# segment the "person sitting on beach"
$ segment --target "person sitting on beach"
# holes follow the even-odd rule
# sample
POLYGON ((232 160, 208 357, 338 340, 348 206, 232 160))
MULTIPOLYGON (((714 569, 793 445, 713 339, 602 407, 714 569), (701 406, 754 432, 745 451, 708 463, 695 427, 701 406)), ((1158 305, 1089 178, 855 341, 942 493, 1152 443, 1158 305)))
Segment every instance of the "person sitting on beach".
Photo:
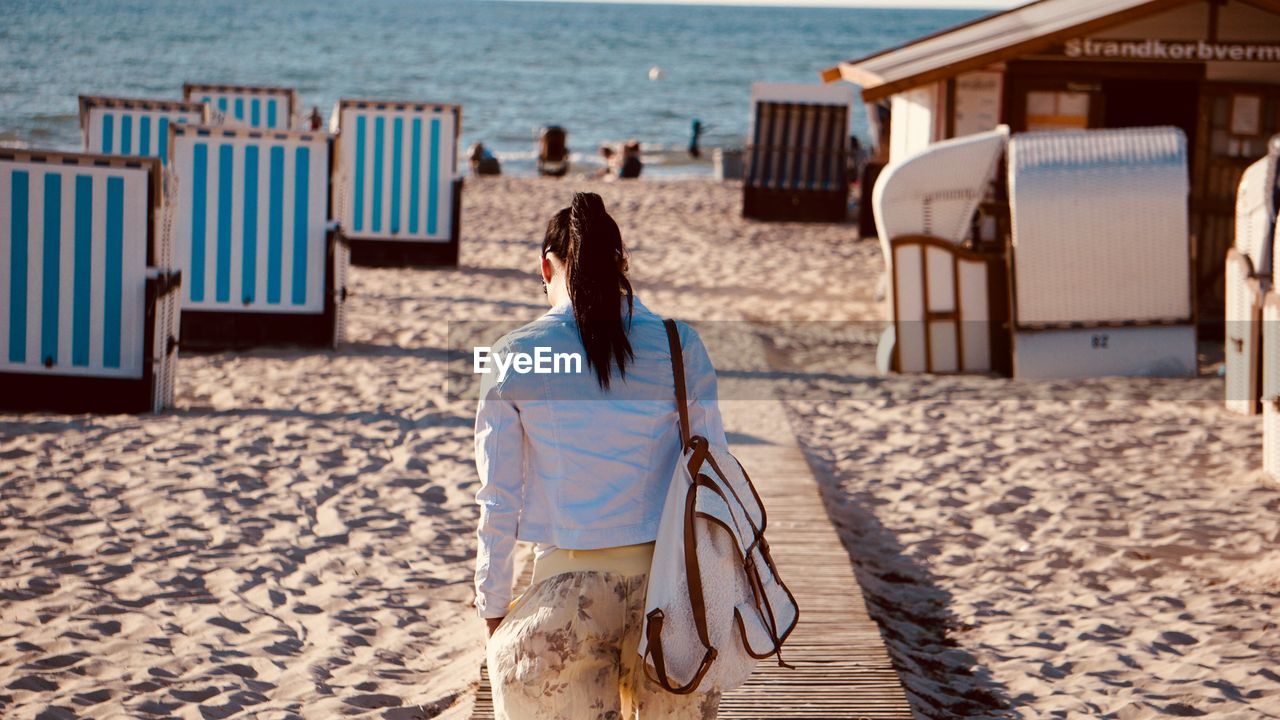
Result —
POLYGON ((621 179, 638 179, 643 169, 643 163, 640 156, 640 145, 638 141, 634 140, 630 140, 623 146, 623 158, 619 169, 618 176, 621 179))
POLYGON ((569 172, 570 164, 570 150, 567 144, 567 132, 560 126, 548 126, 543 129, 539 139, 537 168, 540 175, 552 177, 563 177, 569 172))
POLYGON ((468 149, 468 154, 472 175, 496 176, 501 174, 500 161, 481 143, 475 143, 468 149))
MULTIPOLYGON (((628 277, 627 253, 618 227, 596 193, 579 193, 549 221, 542 247, 540 272, 551 311, 501 339, 491 352, 496 367, 482 377, 475 427, 476 463, 481 485, 476 497, 480 512, 475 580, 477 609, 488 625, 487 661, 497 717, 524 719, 601 718, 708 720, 717 716, 719 693, 672 694, 648 677, 638 652, 648 577, 665 497, 681 448, 669 343, 663 321, 636 297, 628 277), (586 361, 551 373, 498 372, 504 355, 510 363, 532 352, 573 353, 586 361), (536 543, 532 581, 528 590, 512 602, 517 540, 536 543)), ((701 339, 692 328, 679 323, 691 427, 715 446, 727 442, 717 401, 716 374, 701 339)))
POLYGON ((616 153, 612 146, 605 144, 600 146, 599 152, 603 166, 597 170, 594 176, 597 178, 610 179, 615 171, 615 161, 616 153))

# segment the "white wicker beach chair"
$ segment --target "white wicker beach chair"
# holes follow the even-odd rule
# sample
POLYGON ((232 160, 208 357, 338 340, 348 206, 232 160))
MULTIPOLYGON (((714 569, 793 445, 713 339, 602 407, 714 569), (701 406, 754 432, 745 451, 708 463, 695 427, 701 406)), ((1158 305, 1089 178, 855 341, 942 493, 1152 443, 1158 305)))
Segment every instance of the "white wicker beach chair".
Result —
POLYGON ((1266 473, 1276 479, 1280 479, 1280 294, 1274 291, 1266 292, 1263 305, 1261 339, 1262 361, 1263 466, 1266 473))
POLYGON ((264 86, 186 83, 183 88, 184 100, 204 103, 215 113, 221 116, 221 124, 230 127, 243 127, 284 130, 304 130, 301 107, 295 90, 291 88, 264 86))
POLYGON ((872 192, 872 202, 875 209, 877 229, 886 262, 891 268, 892 259, 888 243, 890 238, 911 235, 929 235, 960 244, 967 239, 976 210, 998 170, 1009 136, 1009 127, 1001 125, 995 130, 936 143, 916 154, 888 166, 882 171, 872 192))
POLYGON ((871 194, 889 281, 893 323, 882 340, 883 365, 901 372, 990 372, 994 367, 993 332, 1002 320, 1006 292, 1004 256, 1000 253, 970 251, 959 247, 969 236, 974 215, 994 176, 1008 137, 1008 127, 1002 126, 994 131, 943 142, 885 168, 871 194))
POLYGON ((1026 378, 1092 377, 1102 375, 1189 376, 1196 371, 1187 197, 1189 192, 1185 136, 1177 128, 1140 128, 1136 129, 1045 132, 1017 135, 1009 143, 1009 187, 1013 230, 1014 332, 1014 374, 1026 378))
POLYGON ((0 148, 0 318, 0 407, 19 410, 46 409, 68 412, 155 412, 172 405, 179 313, 177 291, 181 276, 174 271, 168 231, 161 216, 161 168, 157 159, 0 148))
POLYGON ((458 173, 458 145, 461 128, 461 106, 444 104, 340 99, 331 122, 331 129, 339 134, 333 196, 334 213, 351 245, 352 263, 370 265, 456 265, 458 260, 462 181, 458 173))
POLYGON ((206 104, 193 102, 92 96, 80 96, 80 121, 85 151, 92 153, 115 154, 160 158, 162 164, 168 163, 168 124, 175 123, 207 124, 209 114, 206 104))
POLYGON ((1247 256, 1232 247, 1228 252, 1224 267, 1226 292, 1225 303, 1225 404, 1228 409, 1239 414, 1250 415, 1256 414, 1260 407, 1261 354, 1260 341, 1262 305, 1265 291, 1259 278, 1254 276, 1253 267, 1247 256))
POLYGON ((187 280, 183 294, 182 342, 187 346, 232 347, 287 344, 331 346, 343 341, 343 311, 348 251, 328 221, 329 170, 332 138, 325 132, 312 133, 175 125, 170 127, 172 142, 170 205, 178 255, 187 280))
POLYGON ((1252 415, 1259 411, 1261 360, 1258 324, 1261 320, 1263 296, 1272 286, 1273 240, 1276 228, 1277 161, 1280 157, 1280 137, 1272 140, 1269 154, 1246 169, 1237 190, 1235 237, 1233 247, 1228 252, 1225 269, 1226 301, 1225 387, 1227 408, 1241 414, 1252 415))
POLYGON ((849 187, 846 164, 849 132, 849 120, 854 100, 853 86, 768 83, 752 83, 752 107, 744 191, 743 216, 764 220, 842 222, 846 219, 849 187))

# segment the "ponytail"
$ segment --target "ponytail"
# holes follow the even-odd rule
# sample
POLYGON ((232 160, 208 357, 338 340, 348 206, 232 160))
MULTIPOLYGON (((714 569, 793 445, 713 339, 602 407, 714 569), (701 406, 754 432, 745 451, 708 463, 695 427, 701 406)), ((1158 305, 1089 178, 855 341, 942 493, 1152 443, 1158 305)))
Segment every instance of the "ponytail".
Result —
POLYGON ((622 298, 626 296, 628 319, 633 309, 633 290, 626 275, 626 257, 619 228, 607 212, 600 197, 593 193, 575 193, 570 207, 562 210, 549 222, 542 253, 553 252, 564 262, 566 269, 566 284, 588 368, 595 371, 600 388, 609 389, 612 369, 615 363, 620 377, 625 377, 626 365, 634 356, 622 315, 622 298))

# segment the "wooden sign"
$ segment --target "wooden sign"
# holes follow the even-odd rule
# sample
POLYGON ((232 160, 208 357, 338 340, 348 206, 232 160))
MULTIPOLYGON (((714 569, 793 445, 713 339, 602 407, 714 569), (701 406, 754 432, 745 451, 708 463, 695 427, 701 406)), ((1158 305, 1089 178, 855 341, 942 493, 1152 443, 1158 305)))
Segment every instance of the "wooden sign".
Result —
POLYGON ((1176 39, 1107 39, 1079 38, 1069 40, 1052 48, 1049 54, 1073 59, 1090 60, 1109 60, 1161 62, 1280 62, 1280 43, 1270 42, 1232 42, 1176 39))

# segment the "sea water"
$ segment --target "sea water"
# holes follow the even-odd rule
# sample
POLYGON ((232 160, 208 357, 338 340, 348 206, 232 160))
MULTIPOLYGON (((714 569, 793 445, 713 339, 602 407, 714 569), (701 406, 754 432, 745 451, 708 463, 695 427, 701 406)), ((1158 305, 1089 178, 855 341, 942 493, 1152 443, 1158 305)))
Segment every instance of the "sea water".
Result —
MULTIPOLYGON (((647 175, 698 175, 710 172, 709 151, 697 162, 686 151, 694 118, 705 125, 702 148, 742 146, 747 129, 752 81, 817 83, 822 69, 979 16, 980 10, 917 10, 592 4, 471 0, 273 0, 249 2, 173 0, 0 0, 0 144, 59 149, 79 149, 78 94, 179 98, 183 81, 279 85, 297 88, 305 108, 318 107, 325 119, 339 97, 421 100, 463 105, 463 147, 479 140, 497 152, 507 172, 531 173, 538 128, 552 123, 565 126, 578 168, 590 166, 600 144, 636 139, 644 145, 647 175)), ((857 107, 850 132, 867 136, 866 114, 857 107)))

